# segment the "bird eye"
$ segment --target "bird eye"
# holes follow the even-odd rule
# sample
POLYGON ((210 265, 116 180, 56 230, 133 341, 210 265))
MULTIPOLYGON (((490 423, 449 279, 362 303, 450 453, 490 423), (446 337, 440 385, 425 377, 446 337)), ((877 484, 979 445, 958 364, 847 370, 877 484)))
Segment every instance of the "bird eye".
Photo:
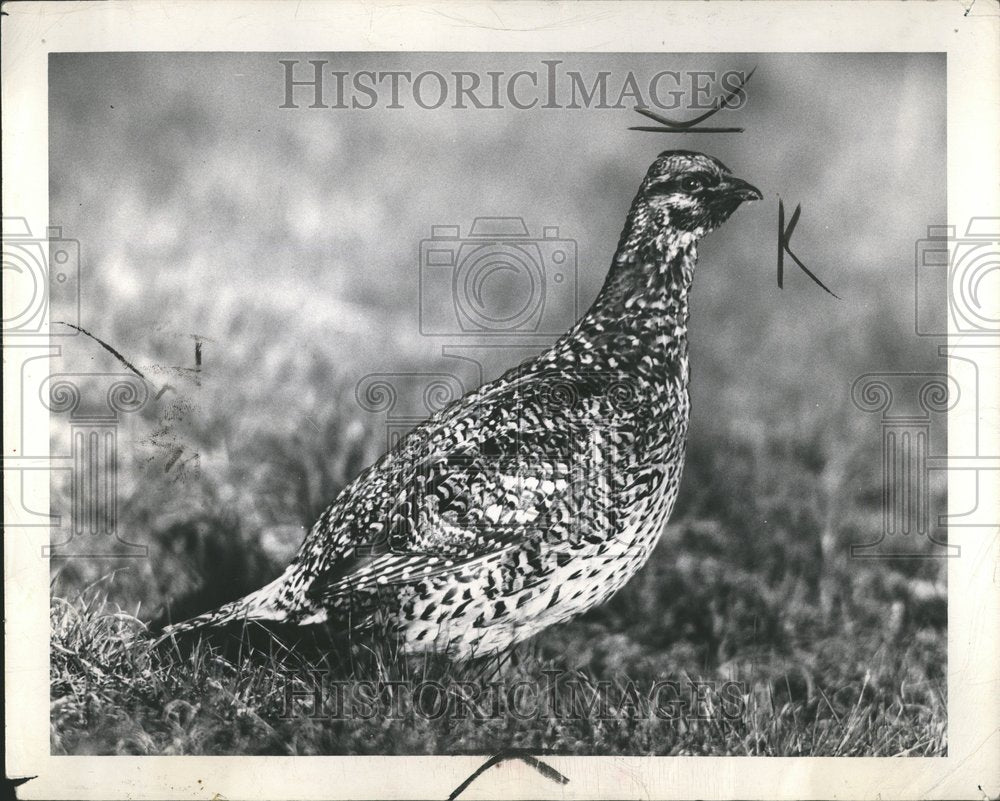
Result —
POLYGON ((686 176, 681 181, 681 187, 688 192, 693 192, 704 188, 709 184, 706 178, 702 176, 686 176))
POLYGON ((708 174, 696 173, 671 178, 653 183, 647 191, 651 195, 669 196, 673 194, 686 193, 694 193, 717 184, 719 181, 718 177, 708 174))

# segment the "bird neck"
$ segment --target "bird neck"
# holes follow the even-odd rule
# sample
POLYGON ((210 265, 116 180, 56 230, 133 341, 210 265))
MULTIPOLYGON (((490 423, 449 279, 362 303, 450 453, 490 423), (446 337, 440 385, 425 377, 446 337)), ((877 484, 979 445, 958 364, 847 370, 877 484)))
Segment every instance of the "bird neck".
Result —
POLYGON ((687 374, 689 299, 697 253, 695 235, 677 231, 657 217, 658 212, 638 200, 630 213, 605 283, 589 310, 553 349, 554 358, 577 363, 581 369, 611 369, 628 370, 633 367, 660 377, 679 379, 686 388, 687 374))

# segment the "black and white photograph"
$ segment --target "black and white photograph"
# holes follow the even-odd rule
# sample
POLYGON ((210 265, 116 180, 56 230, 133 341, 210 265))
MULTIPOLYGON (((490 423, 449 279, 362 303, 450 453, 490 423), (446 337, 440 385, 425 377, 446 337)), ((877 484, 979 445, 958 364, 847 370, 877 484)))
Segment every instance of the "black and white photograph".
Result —
MULTIPOLYGON (((8 721, 19 676, 32 676, 16 715, 32 733, 7 761, 13 797, 445 797, 996 797, 1000 790, 996 710, 997 357, 1000 238, 995 103, 974 134, 955 83, 964 66, 996 64, 999 11, 982 0, 954 12, 955 33, 985 48, 958 58, 942 44, 812 46, 759 20, 778 4, 801 23, 801 4, 748 3, 762 37, 705 39, 709 21, 738 4, 464 4, 400 7, 316 3, 241 5, 204 14, 237 26, 228 45, 191 5, 163 6, 164 46, 116 40, 139 4, 72 5, 99 18, 93 47, 38 44, 53 4, 30 4, 5 16, 5 49, 33 47, 43 92, 18 110, 5 103, 5 167, 33 148, 44 217, 5 183, 3 228, 7 642, 30 628, 38 657, 7 663, 8 721), (268 44, 245 45, 236 9, 280 18, 268 44), (657 25, 694 14, 687 46, 657 44, 657 25), (340 757, 273 774, 260 757, 340 757), (576 44, 606 21, 607 41, 576 44)), ((5 94, 21 66, 5 54, 5 94)), ((853 3, 863 16, 900 3, 853 3)))

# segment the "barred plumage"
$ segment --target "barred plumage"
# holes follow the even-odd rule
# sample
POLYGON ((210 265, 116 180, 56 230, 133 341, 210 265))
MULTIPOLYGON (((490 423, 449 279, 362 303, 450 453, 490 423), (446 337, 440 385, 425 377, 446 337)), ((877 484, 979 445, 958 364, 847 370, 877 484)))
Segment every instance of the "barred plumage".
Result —
POLYGON ((347 486, 311 529, 294 560, 276 581, 236 602, 166 630, 166 635, 245 619, 297 624, 325 623, 351 632, 366 629, 376 614, 396 628, 407 651, 443 651, 460 658, 496 652, 601 603, 622 587, 647 559, 672 510, 681 477, 689 416, 687 328, 697 240, 726 220, 741 203, 762 196, 715 159, 687 151, 667 151, 652 164, 633 203, 606 282, 588 312, 547 352, 447 406, 413 430, 394 448, 347 486))

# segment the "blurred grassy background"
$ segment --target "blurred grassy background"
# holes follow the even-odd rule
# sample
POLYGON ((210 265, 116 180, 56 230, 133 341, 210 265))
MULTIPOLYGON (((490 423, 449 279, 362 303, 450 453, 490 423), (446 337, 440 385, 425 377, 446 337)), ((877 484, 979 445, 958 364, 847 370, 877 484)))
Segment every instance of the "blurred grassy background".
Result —
MULTIPOLYGON (((385 419, 358 406, 354 388, 368 372, 457 372, 437 340, 418 334, 419 244, 436 224, 469 225, 475 216, 523 216, 533 234, 550 225, 578 243, 581 311, 600 287, 637 184, 657 152, 674 146, 704 150, 765 191, 765 201, 743 209, 701 245, 692 316, 693 419, 682 495, 667 534, 647 567, 607 606, 545 637, 565 664, 603 674, 747 676, 788 682, 789 694, 815 702, 821 689, 868 692, 886 709, 906 686, 922 694, 910 745, 934 730, 932 751, 943 749, 946 608, 943 560, 851 560, 849 545, 876 539, 881 528, 880 424, 851 405, 850 385, 861 373, 891 370, 942 372, 935 345, 913 336, 913 249, 929 224, 945 220, 945 76, 943 55, 364 54, 313 54, 341 70, 542 70, 541 58, 560 57, 563 70, 649 76, 661 70, 748 70, 757 64, 746 107, 711 121, 746 126, 743 135, 666 136, 626 131, 644 120, 629 111, 590 109, 479 110, 471 109, 285 109, 280 54, 58 54, 50 59, 50 218, 82 246, 82 325, 120 350, 166 393, 121 425, 119 529, 125 539, 149 546, 147 560, 87 560, 88 543, 74 543, 82 557, 53 562, 54 593, 73 600, 84 586, 116 569, 103 586, 110 602, 147 618, 168 609, 175 620, 255 588, 280 571, 323 506, 385 447, 385 419), (782 292, 775 285, 778 195, 804 209, 791 246, 843 300, 835 301, 791 266, 782 292), (202 342, 202 371, 193 374, 195 336, 202 342)), ((93 342, 68 342, 56 370, 118 369, 93 342)), ((98 714, 62 727, 61 750, 83 749, 79 733, 103 718, 98 714)), ((499 350, 484 360, 489 379, 522 356, 499 350)), ((606 749, 649 751, 627 736, 606 749)), ((54 507, 65 512, 67 487, 55 486, 54 507)), ((412 737, 395 741, 397 749, 417 748, 412 737)))

